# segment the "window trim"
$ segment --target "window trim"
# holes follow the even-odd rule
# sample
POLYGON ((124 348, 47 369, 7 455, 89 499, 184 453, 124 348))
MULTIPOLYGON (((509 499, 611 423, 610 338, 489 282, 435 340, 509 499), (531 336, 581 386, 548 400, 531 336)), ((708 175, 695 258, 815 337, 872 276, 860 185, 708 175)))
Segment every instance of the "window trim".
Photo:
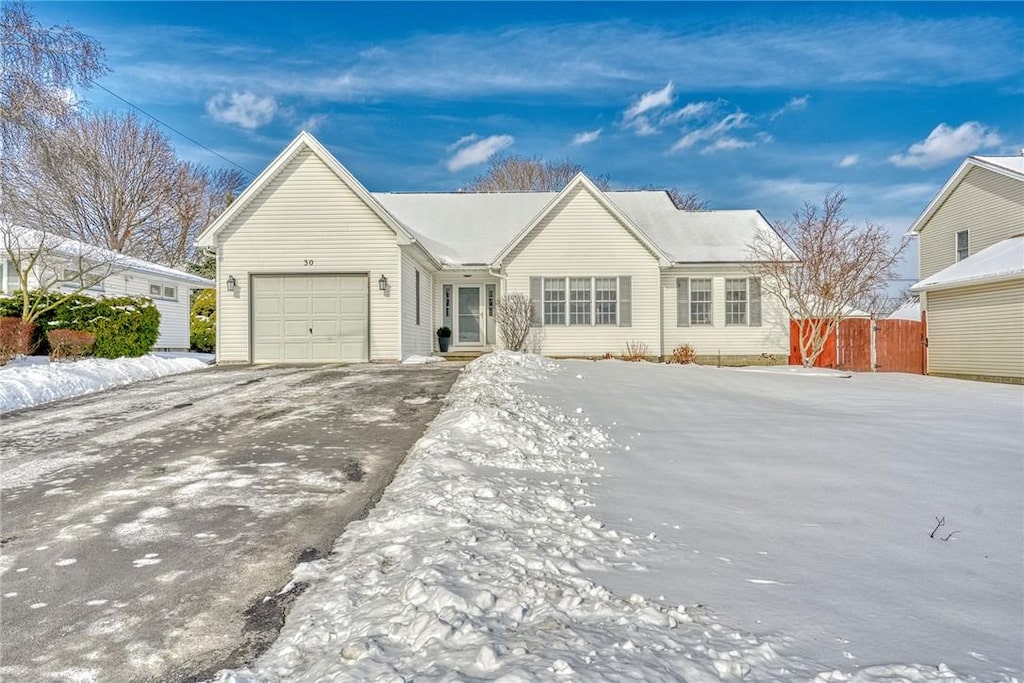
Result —
POLYGON ((568 326, 568 278, 564 277, 542 277, 541 284, 543 325, 547 326, 554 325, 568 326), (560 293, 563 295, 561 300, 552 300, 549 302, 548 294, 557 290, 548 290, 548 282, 552 283, 557 282, 561 283, 560 293), (561 304, 561 311, 559 316, 561 320, 557 322, 553 321, 554 313, 548 310, 548 303, 555 304, 561 304))
POLYGON ((697 327, 714 327, 714 282, 712 277, 690 277, 688 287, 689 299, 688 303, 689 325, 697 327), (695 301, 694 296, 695 292, 694 285, 695 282, 707 282, 707 290, 701 290, 702 294, 706 292, 707 296, 707 301, 695 301), (706 304, 707 310, 706 321, 697 321, 694 314, 694 304, 706 304))
POLYGON ((540 276, 541 298, 541 321, 544 326, 583 327, 618 327, 621 319, 620 309, 622 300, 620 289, 620 276, 610 276, 606 275, 596 276, 577 275, 577 276, 540 276), (573 304, 588 303, 584 322, 573 322, 573 304), (549 299, 548 283, 560 282, 560 291, 564 298, 559 301, 549 299), (562 303, 561 322, 552 322, 553 316, 548 307, 549 303, 562 303), (588 280, 589 288, 585 290, 572 288, 573 281, 588 280), (586 291, 589 299, 572 300, 573 291, 578 292, 586 291), (614 292, 613 299, 598 300, 598 292, 614 292), (599 312, 599 303, 612 305, 614 310, 599 312), (598 280, 606 280, 612 286, 598 289, 598 280), (598 321, 599 315, 612 317, 610 321, 598 321))
POLYGON ((149 291, 148 297, 153 300, 178 301, 178 291, 179 289, 177 285, 166 285, 162 283, 150 282, 148 283, 149 291), (153 287, 159 288, 160 292, 159 294, 153 294, 153 287), (166 292, 169 289, 173 291, 173 296, 168 296, 166 292))
POLYGON ((969 257, 970 253, 970 244, 969 229, 955 231, 954 242, 954 252, 955 264, 969 257), (960 237, 963 234, 965 244, 963 248, 964 255, 961 258, 960 237))
POLYGON ((728 327, 735 327, 750 326, 750 304, 749 281, 749 277, 737 278, 732 278, 726 277, 723 284, 724 288, 725 324, 728 327), (742 322, 730 322, 730 313, 729 308, 730 304, 736 304, 740 301, 730 301, 729 296, 729 282, 743 282, 743 317, 742 322))

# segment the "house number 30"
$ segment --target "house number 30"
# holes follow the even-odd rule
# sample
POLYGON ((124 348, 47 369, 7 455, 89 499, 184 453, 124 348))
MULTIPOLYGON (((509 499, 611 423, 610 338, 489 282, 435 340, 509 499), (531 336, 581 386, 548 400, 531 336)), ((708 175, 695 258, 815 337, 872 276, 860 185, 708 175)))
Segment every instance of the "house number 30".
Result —
POLYGON ((314 261, 311 259, 304 259, 304 266, 310 266, 314 265, 314 261))

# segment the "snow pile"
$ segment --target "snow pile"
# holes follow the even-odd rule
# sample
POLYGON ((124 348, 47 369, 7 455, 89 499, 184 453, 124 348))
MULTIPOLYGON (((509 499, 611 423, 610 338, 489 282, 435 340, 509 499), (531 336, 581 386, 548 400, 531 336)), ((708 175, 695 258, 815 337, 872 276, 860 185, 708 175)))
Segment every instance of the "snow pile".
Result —
MULTIPOLYGON (((472 362, 457 382, 446 408, 411 452, 393 483, 367 519, 350 525, 328 558, 299 566, 294 580, 314 583, 297 601, 277 642, 249 669, 219 674, 221 683, 343 680, 466 680, 539 681, 557 679, 679 681, 814 679, 821 669, 792 657, 783 661, 770 644, 716 622, 699 606, 669 606, 637 594, 615 594, 586 576, 597 571, 643 572, 636 560, 652 541, 620 533, 595 520, 588 488, 602 476, 590 453, 614 445, 578 411, 564 412, 524 391, 523 384, 549 382, 561 366, 535 356, 495 353, 472 362)), ((837 672, 820 673, 818 681, 885 680, 902 676, 916 680, 955 680, 945 667, 895 666, 866 668, 853 677, 837 672)))
POLYGON ((444 361, 444 358, 435 356, 410 355, 402 360, 402 365, 412 365, 425 364, 444 361))
POLYGON ((144 380, 191 371, 206 367, 206 363, 196 358, 167 358, 151 354, 138 358, 101 359, 90 358, 77 361, 56 363, 42 362, 15 361, 0 369, 0 411, 8 411, 61 399, 95 392, 144 380))

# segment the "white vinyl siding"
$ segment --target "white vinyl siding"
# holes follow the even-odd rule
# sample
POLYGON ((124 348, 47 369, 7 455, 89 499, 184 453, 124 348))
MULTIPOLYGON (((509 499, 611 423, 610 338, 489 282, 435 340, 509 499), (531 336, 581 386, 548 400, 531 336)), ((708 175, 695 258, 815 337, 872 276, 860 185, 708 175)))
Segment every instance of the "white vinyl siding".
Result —
POLYGON ((1024 378, 1024 289, 1024 280, 927 292, 927 305, 928 369, 930 373, 953 374, 1010 378, 1024 378))
POLYGON ((409 253, 408 248, 402 248, 402 358, 412 355, 429 355, 432 350, 437 326, 433 324, 432 292, 434 285, 433 275, 409 253), (420 306, 417 313, 417 302, 420 306), (417 278, 419 289, 417 293, 417 278))
POLYGON ((366 273, 369 280, 370 360, 397 359, 400 354, 401 255, 395 234, 358 195, 309 150, 301 150, 277 175, 219 234, 218 301, 218 362, 250 362, 249 314, 250 306, 249 275, 256 273, 275 274, 366 273), (226 279, 230 274, 240 283, 236 292, 226 292, 226 279), (388 290, 380 291, 376 284, 382 274, 389 280, 388 290))
POLYGON ((1004 239, 1024 232, 1024 182, 983 168, 975 167, 967 173, 962 182, 956 187, 930 219, 920 230, 920 278, 924 279, 956 262, 956 232, 965 230, 969 231, 969 254, 973 254, 1004 239))
POLYGON ((630 278, 630 315, 628 327, 617 324, 585 325, 546 324, 536 333, 543 341, 543 354, 558 356, 598 355, 608 352, 618 355, 624 352, 626 342, 636 340, 647 344, 651 355, 661 355, 659 271, 658 259, 582 186, 572 191, 553 207, 536 228, 520 242, 505 260, 506 291, 531 295, 530 278, 541 276, 580 278, 630 278))
POLYGON ((708 356, 720 353, 724 356, 734 355, 755 356, 765 353, 774 355, 779 363, 785 363, 789 352, 789 323, 784 309, 771 297, 761 297, 761 325, 726 325, 725 280, 748 278, 743 264, 727 264, 719 265, 695 264, 675 267, 663 271, 661 278, 662 286, 664 348, 667 353, 680 344, 691 344, 698 354, 708 356), (689 283, 711 280, 711 313, 712 325, 679 325, 678 282, 679 278, 688 278, 689 283))

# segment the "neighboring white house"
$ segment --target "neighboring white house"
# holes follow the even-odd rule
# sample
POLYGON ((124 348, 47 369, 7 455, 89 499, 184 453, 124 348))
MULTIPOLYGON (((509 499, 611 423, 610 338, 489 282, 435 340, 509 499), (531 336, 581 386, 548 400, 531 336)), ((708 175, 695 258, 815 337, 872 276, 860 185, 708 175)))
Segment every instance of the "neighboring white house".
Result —
POLYGON ((909 230, 920 237, 920 281, 911 290, 919 294, 927 329, 927 367, 930 374, 1024 383, 1024 157, 968 156, 909 230))
POLYGON ((748 244, 758 232, 780 239, 758 210, 680 212, 663 191, 602 191, 581 173, 558 192, 494 193, 371 193, 310 134, 302 132, 198 239, 199 245, 217 251, 218 362, 351 362, 399 359, 436 350, 436 327, 452 328, 452 351, 486 351, 501 344, 494 322, 495 303, 506 293, 524 293, 535 302, 534 343, 548 356, 585 356, 623 353, 627 343, 645 343, 649 356, 667 356, 676 345, 691 344, 702 358, 734 364, 760 362, 763 355, 788 355, 788 320, 782 308, 760 295, 760 282, 748 274, 748 244))
MULTIPOLYGON (((20 242, 28 248, 46 239, 48 249, 56 256, 46 261, 41 273, 39 266, 31 271, 30 286, 37 286, 40 278, 59 281, 51 285, 53 290, 70 291, 78 287, 71 271, 77 270, 76 263, 81 262, 92 265, 97 276, 88 278, 88 283, 93 285, 81 292, 92 297, 114 297, 128 295, 150 297, 160 312, 159 335, 153 350, 187 351, 190 346, 190 294, 192 290, 213 287, 215 283, 209 279, 158 264, 112 252, 68 239, 53 240, 51 236, 40 236, 35 231, 3 226, 4 231, 13 230, 24 239, 20 242)), ((20 289, 20 281, 15 264, 8 258, 0 258, 0 290, 6 296, 20 289)))

